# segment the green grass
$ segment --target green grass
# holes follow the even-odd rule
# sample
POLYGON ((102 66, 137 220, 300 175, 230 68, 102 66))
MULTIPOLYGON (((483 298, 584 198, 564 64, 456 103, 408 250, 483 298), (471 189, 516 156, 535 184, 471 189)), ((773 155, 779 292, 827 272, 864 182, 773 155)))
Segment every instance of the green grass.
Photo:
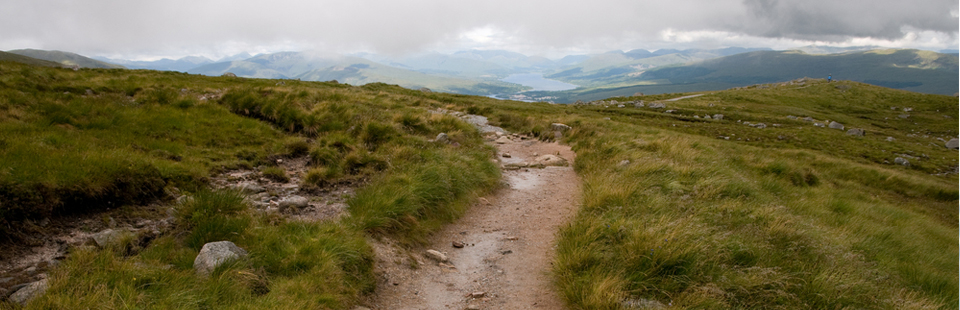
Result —
MULTIPOLYGON (((957 305, 957 151, 944 148, 940 139, 957 137, 956 97, 919 94, 850 82, 824 82, 722 91, 666 104, 673 114, 647 109, 509 102, 480 97, 420 92, 379 83, 356 87, 339 84, 291 81, 280 87, 270 80, 214 78, 144 71, 66 70, 0 63, 1 168, 2 194, 61 212, 153 200, 165 187, 179 186, 195 198, 181 207, 177 229, 142 248, 76 251, 53 272, 50 291, 27 308, 155 307, 160 308, 348 308, 374 287, 371 250, 363 239, 370 234, 390 234, 415 245, 441 225, 461 215, 473 197, 496 186, 500 172, 489 159, 493 153, 470 126, 451 116, 428 113, 427 109, 443 108, 483 114, 495 125, 551 140, 550 123, 561 122, 574 127, 561 138, 579 154, 574 167, 583 180, 581 208, 573 221, 560 230, 553 275, 559 293, 573 309, 621 309, 625 301, 654 300, 680 308, 783 308, 946 309, 957 305), (318 223, 286 222, 277 216, 248 210, 233 193, 203 191, 206 176, 233 167, 260 167, 290 156, 307 156, 310 167, 303 185, 323 186, 343 182, 364 184, 348 202, 350 215, 339 221, 318 223), (200 243, 215 239, 232 240, 251 253, 249 257, 219 269, 206 281, 193 275, 192 262, 200 243), (865 137, 846 136, 843 131, 816 127, 787 115, 835 121, 868 131, 865 137), (455 144, 429 142, 444 131, 455 144), (891 164, 899 156, 911 156, 911 167, 891 164), (768 124, 765 130, 744 126, 743 121, 768 124), (692 117, 720 113, 723 121, 692 117), (899 118, 903 107, 913 108, 908 119, 899 118), (46 205, 48 195, 61 203, 46 205)), ((5 222, 44 215, 0 200, 5 222)), ((617 100, 664 100, 684 94, 665 94, 617 100)))
POLYGON ((282 88, 267 80, 200 77, 170 72, 41 68, 0 62, 0 165, 0 218, 6 242, 30 231, 23 221, 155 202, 166 198, 175 186, 190 197, 176 207, 177 219, 174 230, 152 241, 137 235, 103 251, 87 248, 76 250, 51 274, 51 290, 26 308, 272 308, 345 309, 374 288, 372 252, 365 239, 371 234, 390 234, 408 244, 417 244, 441 225, 458 217, 472 199, 498 185, 499 170, 489 159, 493 152, 471 126, 452 116, 433 114, 427 110, 447 106, 445 95, 420 96, 421 92, 378 83, 359 87, 330 83, 288 81, 282 88), (263 175, 285 182, 289 176, 275 165, 279 159, 308 157, 310 168, 304 185, 323 186, 345 182, 360 186, 355 197, 348 201, 350 215, 341 220, 314 223, 290 222, 274 213, 249 210, 240 192, 212 191, 206 185, 211 175, 233 169, 258 167, 263 175), (196 276, 192 269, 193 258, 205 242, 231 240, 251 254, 246 258, 219 268, 208 280, 196 276), (455 144, 430 142, 439 132, 446 132, 455 144), (369 198, 383 192, 390 200, 369 198))

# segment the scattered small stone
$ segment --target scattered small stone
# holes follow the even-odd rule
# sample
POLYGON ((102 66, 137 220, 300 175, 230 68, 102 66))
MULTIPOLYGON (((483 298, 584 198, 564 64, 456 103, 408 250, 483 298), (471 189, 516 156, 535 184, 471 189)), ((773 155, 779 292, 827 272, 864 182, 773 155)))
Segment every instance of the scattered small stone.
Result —
POLYGON ((623 167, 629 165, 631 163, 630 160, 626 159, 621 161, 618 164, 618 166, 623 167))
POLYGON ((865 131, 863 129, 859 128, 853 128, 855 129, 851 129, 846 132, 846 135, 855 136, 863 136, 865 135, 865 131))
POLYGON ((826 125, 822 123, 816 122, 815 121, 814 126, 819 127, 826 127, 826 125))
POLYGON ((842 130, 844 129, 844 125, 834 121, 831 121, 828 126, 830 128, 835 129, 842 130))
POLYGON ((509 153, 502 153, 501 156, 505 158, 512 158, 511 154, 509 153))
POLYGON ((504 239, 511 241, 515 241, 518 240, 518 237, 514 236, 509 236, 504 239))
POLYGON ((909 118, 909 115, 907 114, 901 114, 899 115, 898 116, 898 117, 904 119, 909 118))
POLYGON ((896 140, 895 138, 891 137, 888 136, 885 140, 889 142, 892 142, 896 140))
POLYGON ((477 305, 475 305, 471 304, 466 307, 467 310, 480 310, 481 308, 477 305))
POLYGON ((450 143, 450 140, 447 134, 445 133, 439 133, 436 138, 435 141, 441 143, 450 143))
POLYGON ((448 261, 448 257, 444 254, 438 251, 430 249, 425 252, 425 256, 430 259, 434 260, 438 262, 446 262, 448 261))
POLYGON ((793 120, 799 119, 798 118, 797 116, 789 115, 788 114, 787 118, 793 120))
POLYGON ((464 247, 464 243, 457 241, 453 241, 452 244, 453 247, 456 248, 462 248, 464 247))
POLYGON ((475 298, 481 298, 485 297, 485 292, 473 292, 468 295, 468 297, 475 298))
POLYGON ((502 253, 500 254, 505 255, 513 253, 512 250, 505 250, 500 252, 502 253))

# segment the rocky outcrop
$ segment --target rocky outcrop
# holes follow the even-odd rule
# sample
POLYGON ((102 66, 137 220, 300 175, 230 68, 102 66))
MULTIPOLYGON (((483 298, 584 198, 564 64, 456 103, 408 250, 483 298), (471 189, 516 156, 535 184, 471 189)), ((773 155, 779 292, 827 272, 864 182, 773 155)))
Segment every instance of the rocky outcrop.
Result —
POLYGON ((208 276, 219 266, 225 263, 240 259, 247 256, 247 252, 230 241, 221 241, 204 244, 194 262, 194 268, 197 274, 204 276, 208 276))
POLYGON ((906 159, 901 157, 897 157, 894 161, 895 164, 901 165, 909 167, 910 166, 910 162, 906 159))
POLYGON ((221 75, 223 77, 237 77, 237 75, 231 72, 227 72, 221 75))
POLYGON ((662 109, 666 108, 666 104, 658 102, 654 102, 649 104, 648 107, 654 109, 662 109))

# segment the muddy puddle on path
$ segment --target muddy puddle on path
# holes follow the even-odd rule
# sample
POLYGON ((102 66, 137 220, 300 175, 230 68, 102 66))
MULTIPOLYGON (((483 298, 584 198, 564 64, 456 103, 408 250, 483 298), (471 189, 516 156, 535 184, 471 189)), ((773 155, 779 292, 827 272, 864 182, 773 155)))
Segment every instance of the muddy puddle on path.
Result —
POLYGON ((515 137, 511 141, 496 145, 499 150, 498 156, 505 168, 502 179, 509 185, 478 201, 460 220, 448 225, 434 236, 428 246, 415 249, 405 249, 388 240, 373 241, 378 258, 376 266, 379 277, 378 290, 362 306, 373 309, 564 309, 563 303, 554 290, 549 273, 554 255, 555 232, 574 215, 579 199, 579 181, 572 167, 575 156, 568 146, 524 140, 515 137), (441 263, 427 257, 424 252, 430 248, 447 255, 448 261, 441 263), (563 158, 569 165, 522 168, 557 159, 563 158), (453 247, 456 242, 463 243, 463 248, 453 247), (510 158, 502 157, 505 152, 510 158))

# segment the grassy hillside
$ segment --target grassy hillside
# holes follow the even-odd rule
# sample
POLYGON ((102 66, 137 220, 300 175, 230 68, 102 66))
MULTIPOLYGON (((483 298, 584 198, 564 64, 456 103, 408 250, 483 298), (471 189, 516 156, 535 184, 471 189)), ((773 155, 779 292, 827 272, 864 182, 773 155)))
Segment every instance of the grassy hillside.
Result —
POLYGON ((115 247, 75 249, 50 276, 50 291, 26 307, 64 309, 134 307, 183 308, 346 308, 375 286, 371 250, 364 239, 367 234, 394 234, 411 243, 460 215, 473 197, 498 185, 499 169, 488 160, 492 151, 471 126, 454 117, 430 112, 454 98, 381 84, 353 87, 344 84, 289 81, 279 87, 275 80, 202 77, 180 73, 139 70, 69 70, 0 62, 0 187, 0 241, 4 244, 44 230, 28 221, 119 208, 136 212, 134 206, 172 198, 169 193, 180 191, 194 198, 175 206, 178 215, 174 231, 144 243, 139 238, 125 239, 115 247), (302 187, 308 188, 348 181, 363 184, 348 202, 351 216, 339 221, 315 222, 286 221, 248 207, 240 192, 210 190, 206 184, 212 174, 239 168, 267 171, 281 158, 308 157, 310 167, 302 187), (202 243, 229 239, 251 253, 250 258, 218 270, 210 279, 197 278, 191 265, 202 243), (448 134, 452 144, 430 142, 440 131, 448 134))
POLYGON ((82 56, 74 53, 58 51, 52 51, 29 49, 20 49, 8 51, 10 53, 53 62, 61 64, 65 66, 78 66, 84 68, 122 69, 124 66, 109 63, 82 56))
POLYGON ((37 66, 54 67, 59 67, 63 65, 55 62, 38 59, 17 54, 9 53, 0 51, 0 61, 9 61, 21 63, 31 65, 37 66))
POLYGON ((74 251, 51 275, 51 290, 26 308, 184 307, 346 309, 376 285, 366 234, 397 234, 414 241, 462 213, 470 198, 497 185, 499 174, 489 159, 493 152, 472 128, 454 117, 427 112, 438 107, 485 115, 497 126, 551 140, 550 123, 561 122, 574 127, 561 138, 579 153, 575 168, 583 181, 581 209, 570 224, 561 228, 553 274, 559 292, 573 309, 623 309, 655 301, 678 308, 951 309, 958 303, 958 152, 944 148, 944 141, 958 136, 956 97, 915 93, 848 81, 829 83, 823 80, 721 91, 678 101, 664 101, 685 94, 664 94, 616 100, 663 101, 672 113, 647 108, 557 105, 503 101, 482 97, 422 92, 378 83, 360 87, 330 83, 206 77, 147 71, 71 70, 0 63, 0 168, 0 210, 5 221, 104 207, 106 203, 131 204, 154 200, 175 185, 193 195, 195 200, 178 206, 178 229, 131 254, 128 247, 74 251), (351 216, 332 223, 284 222, 247 209, 236 192, 208 192, 205 181, 211 173, 239 167, 268 167, 275 158, 310 156, 316 183, 369 179, 348 203, 351 216), (251 258, 223 268, 207 281, 194 276, 191 265, 199 243, 210 238, 228 238, 252 253, 251 258), (848 136, 845 130, 817 127, 804 116, 866 130, 864 136, 848 136), (447 132, 459 146, 429 142, 438 132, 447 132), (910 165, 895 164, 896 157, 909 159, 910 165))

